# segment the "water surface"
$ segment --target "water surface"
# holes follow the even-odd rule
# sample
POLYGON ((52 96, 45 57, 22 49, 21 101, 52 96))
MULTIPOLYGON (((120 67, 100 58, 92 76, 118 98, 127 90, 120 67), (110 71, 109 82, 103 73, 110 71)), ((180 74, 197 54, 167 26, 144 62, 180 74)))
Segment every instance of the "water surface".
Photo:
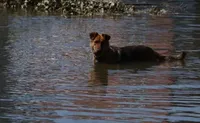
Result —
POLYGON ((125 16, 113 17, 77 17, 65 18, 58 16, 47 16, 29 15, 9 14, 5 11, 1 14, 0 23, 0 123, 19 122, 38 122, 55 123, 78 122, 143 122, 163 123, 174 122, 200 122, 200 58, 199 51, 200 17, 198 11, 199 3, 194 3, 193 8, 188 12, 163 16, 158 16, 138 15, 129 17, 125 16), (89 33, 93 31, 110 34, 111 38, 111 44, 118 46, 144 44, 152 47, 161 54, 166 55, 174 54, 181 51, 187 51, 188 55, 184 63, 180 62, 166 63, 157 64, 153 63, 132 63, 111 65, 107 64, 94 64, 92 61, 92 55, 89 46, 89 33))

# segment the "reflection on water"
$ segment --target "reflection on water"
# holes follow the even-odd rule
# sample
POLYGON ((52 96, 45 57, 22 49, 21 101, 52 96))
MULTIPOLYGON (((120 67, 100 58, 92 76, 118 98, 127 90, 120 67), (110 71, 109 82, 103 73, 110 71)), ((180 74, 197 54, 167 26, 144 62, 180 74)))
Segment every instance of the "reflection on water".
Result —
POLYGON ((0 18, 0 61, 0 122, 46 122, 50 123, 81 122, 160 122, 166 123, 175 122, 200 122, 200 89, 199 82, 200 78, 199 74, 200 70, 199 49, 199 16, 188 15, 182 14, 174 16, 164 16, 160 17, 150 16, 118 17, 109 17, 101 18, 97 17, 89 18, 65 18, 54 16, 26 16, 6 15, 4 12, 4 18, 0 18), (184 50, 188 52, 188 56, 185 63, 178 62, 157 64, 153 63, 133 63, 109 65, 107 64, 93 64, 92 59, 92 55, 89 46, 89 38, 88 34, 93 31, 108 33, 111 37, 111 44, 121 46, 136 44, 144 44, 155 48, 159 53, 167 55, 172 54, 176 51, 184 50))
POLYGON ((2 81, 0 84, 0 92, 4 90, 3 89, 5 82, 5 78, 3 74, 3 72, 5 68, 4 66, 6 65, 8 61, 7 62, 7 57, 8 55, 4 48, 6 44, 6 42, 8 39, 8 18, 6 14, 4 13, 0 13, 0 16, 4 18, 2 19, 0 19, 0 74, 1 72, 0 77, 1 80, 2 78, 1 82, 2 81))

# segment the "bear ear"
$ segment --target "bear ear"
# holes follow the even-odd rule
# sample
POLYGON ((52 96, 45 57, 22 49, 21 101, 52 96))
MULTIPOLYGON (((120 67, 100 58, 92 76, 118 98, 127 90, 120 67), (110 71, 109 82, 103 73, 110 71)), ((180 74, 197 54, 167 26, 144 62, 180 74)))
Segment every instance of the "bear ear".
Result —
POLYGON ((94 38, 99 34, 96 32, 91 32, 90 35, 90 39, 92 40, 96 39, 94 38))
POLYGON ((106 34, 102 34, 102 35, 105 39, 106 40, 110 40, 111 37, 110 36, 106 34))

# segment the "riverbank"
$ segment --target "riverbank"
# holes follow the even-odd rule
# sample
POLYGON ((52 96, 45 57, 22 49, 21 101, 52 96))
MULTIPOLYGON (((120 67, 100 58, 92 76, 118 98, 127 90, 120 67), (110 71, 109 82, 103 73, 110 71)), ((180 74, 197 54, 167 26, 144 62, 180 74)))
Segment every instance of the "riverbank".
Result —
POLYGON ((138 7, 132 4, 126 4, 120 0, 98 0, 100 1, 94 0, 66 0, 5 0, 1 2, 0 3, 0 7, 3 8, 14 10, 19 9, 27 11, 41 12, 50 13, 58 13, 61 15, 66 16, 81 15, 85 16, 102 15, 133 15, 139 13, 146 13, 156 15, 158 15, 166 13, 166 12, 167 11, 160 7, 153 5, 155 6, 149 6, 142 10, 137 8, 138 7))

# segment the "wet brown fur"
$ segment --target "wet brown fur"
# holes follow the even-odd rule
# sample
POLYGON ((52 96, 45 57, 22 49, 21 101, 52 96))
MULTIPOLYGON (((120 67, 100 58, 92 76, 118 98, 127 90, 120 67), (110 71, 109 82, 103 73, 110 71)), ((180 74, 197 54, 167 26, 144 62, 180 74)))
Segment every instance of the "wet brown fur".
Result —
POLYGON ((109 41, 111 37, 109 35, 105 34, 99 34, 96 32, 92 32, 91 34, 90 32, 90 37, 91 41, 90 42, 90 46, 94 55, 94 60, 95 62, 112 63, 126 62, 135 61, 153 61, 157 62, 168 61, 180 60, 184 60, 186 54, 187 53, 183 52, 179 55, 175 56, 164 56, 158 53, 151 48, 147 46, 142 45, 138 45, 128 46, 122 47, 110 46, 109 41))

